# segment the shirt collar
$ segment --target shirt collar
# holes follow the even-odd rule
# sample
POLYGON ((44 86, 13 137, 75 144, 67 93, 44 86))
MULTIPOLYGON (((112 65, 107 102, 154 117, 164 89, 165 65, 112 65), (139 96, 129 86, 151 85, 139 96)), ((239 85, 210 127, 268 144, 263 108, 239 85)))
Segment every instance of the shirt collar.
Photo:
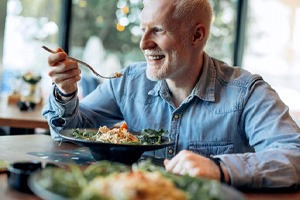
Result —
POLYGON ((201 99, 205 101, 215 101, 215 92, 216 74, 216 70, 215 65, 212 58, 207 54, 204 51, 204 59, 202 73, 200 77, 193 90, 191 95, 193 95, 197 96, 201 99))
POLYGON ((156 81, 158 82, 154 85, 153 89, 148 92, 149 95, 158 96, 160 92, 168 90, 168 87, 165 80, 161 81, 156 81))

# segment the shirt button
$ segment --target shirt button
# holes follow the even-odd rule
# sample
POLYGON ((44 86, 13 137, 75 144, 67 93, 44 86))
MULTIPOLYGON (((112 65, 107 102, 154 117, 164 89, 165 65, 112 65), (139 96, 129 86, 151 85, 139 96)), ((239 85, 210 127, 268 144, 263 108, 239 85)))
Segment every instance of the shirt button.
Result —
POLYGON ((163 96, 165 97, 169 94, 167 92, 163 92, 163 96))
POLYGON ((174 119, 179 119, 181 117, 177 114, 175 114, 174 117, 174 119))
POLYGON ((168 152, 169 154, 173 154, 174 152, 174 150, 173 149, 169 149, 168 152))

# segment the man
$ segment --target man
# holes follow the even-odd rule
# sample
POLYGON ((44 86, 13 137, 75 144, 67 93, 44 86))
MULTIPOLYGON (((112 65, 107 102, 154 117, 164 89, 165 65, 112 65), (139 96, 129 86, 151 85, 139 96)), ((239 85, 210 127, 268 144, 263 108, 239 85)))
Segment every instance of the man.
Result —
POLYGON ((53 95, 49 99, 49 103, 44 109, 43 113, 49 122, 52 130, 51 134, 55 138, 58 132, 67 128, 91 127, 96 128, 104 125, 111 126, 125 119, 130 131, 140 131, 145 128, 157 129, 162 128, 169 131, 169 135, 175 142, 174 146, 148 153, 153 156, 167 158, 164 162, 166 169, 171 172, 220 180, 238 187, 249 187, 253 188, 270 187, 290 187, 300 183, 300 129, 288 113, 288 108, 279 98, 276 92, 259 75, 253 75, 246 71, 239 68, 233 68, 222 62, 211 57, 204 52, 204 48, 209 36, 212 12, 209 0, 145 0, 141 18, 141 25, 143 33, 140 43, 140 47, 144 53, 147 62, 130 65, 123 72, 124 76, 118 79, 110 80, 98 86, 98 88, 80 102, 76 96, 77 83, 80 79, 80 70, 77 63, 66 59, 66 54, 59 48, 56 53, 49 56, 49 75, 55 84, 53 95))

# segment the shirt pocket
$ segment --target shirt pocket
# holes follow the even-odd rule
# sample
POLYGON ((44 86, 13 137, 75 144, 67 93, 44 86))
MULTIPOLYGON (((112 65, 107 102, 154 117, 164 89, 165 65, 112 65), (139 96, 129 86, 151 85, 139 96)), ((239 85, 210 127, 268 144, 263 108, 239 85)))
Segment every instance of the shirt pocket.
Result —
POLYGON ((231 141, 227 142, 190 142, 188 148, 188 150, 201 155, 207 157, 214 155, 226 154, 230 154, 233 153, 234 149, 233 148, 233 142, 231 141))

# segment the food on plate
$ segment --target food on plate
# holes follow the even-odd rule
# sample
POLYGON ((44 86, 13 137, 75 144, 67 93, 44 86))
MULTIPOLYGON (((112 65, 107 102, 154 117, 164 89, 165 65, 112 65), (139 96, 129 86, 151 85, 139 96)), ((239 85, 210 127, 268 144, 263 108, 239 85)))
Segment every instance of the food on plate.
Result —
POLYGON ((128 132, 128 127, 126 123, 123 123, 120 127, 116 128, 108 128, 107 126, 103 126, 99 127, 98 131, 92 131, 88 129, 84 129, 82 130, 78 129, 74 129, 72 134, 74 138, 81 139, 83 139, 93 141, 97 141, 109 143, 120 144, 138 144, 147 145, 162 144, 162 139, 164 135, 168 134, 168 132, 161 129, 160 130, 146 129, 142 130, 141 134, 135 135, 132 133, 128 132))
POLYGON ((123 128, 124 126, 123 127, 110 129, 106 126, 102 126, 104 127, 100 127, 99 130, 100 134, 95 135, 95 140, 98 141, 114 143, 118 144, 121 143, 135 143, 139 142, 138 138, 131 133, 130 132, 129 133, 127 128, 123 128))
POLYGON ((104 177, 98 177, 91 181, 89 187, 85 191, 108 200, 130 199, 131 200, 162 200, 160 199, 169 200, 187 200, 187 194, 183 191, 177 188, 172 181, 164 177, 158 172, 154 172, 132 171, 133 172, 114 173, 108 176, 104 177))
POLYGON ((244 200, 243 196, 232 188, 225 188, 217 181, 191 177, 187 175, 181 176, 167 172, 164 168, 153 164, 149 159, 130 166, 119 163, 104 161, 93 164, 82 170, 77 165, 70 165, 69 168, 47 168, 34 174, 30 180, 30 185, 33 192, 44 199, 75 199, 94 200, 98 199, 113 200, 137 200, 141 199, 145 200, 149 199, 154 200, 158 199, 171 200, 197 200, 201 199, 210 200, 220 200, 235 199, 244 200))

